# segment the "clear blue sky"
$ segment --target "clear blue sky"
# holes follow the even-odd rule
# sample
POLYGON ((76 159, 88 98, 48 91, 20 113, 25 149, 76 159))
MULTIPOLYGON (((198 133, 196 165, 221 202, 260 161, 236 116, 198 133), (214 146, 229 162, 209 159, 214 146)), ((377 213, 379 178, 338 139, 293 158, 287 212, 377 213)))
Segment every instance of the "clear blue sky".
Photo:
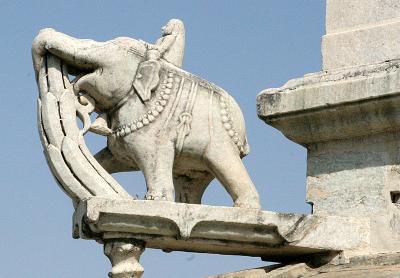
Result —
MULTIPOLYGON (((319 71, 321 67, 320 39, 324 32, 325 1, 321 0, 189 1, 93 1, 59 1, 51 0, 33 1, 0 0, 0 60, 2 66, 0 70, 1 120, 1 159, 0 182, 1 189, 0 216, 0 277, 105 277, 110 268, 109 260, 102 254, 102 246, 94 242, 72 239, 71 234, 72 205, 69 199, 59 190, 45 162, 36 127, 36 106, 37 90, 31 63, 30 49, 33 38, 41 28, 51 27, 76 37, 106 40, 119 36, 127 36, 154 42, 160 34, 160 28, 169 18, 181 18, 186 27, 186 45, 184 69, 213 82, 230 92, 242 108, 246 120, 248 136, 252 151, 245 159, 246 166, 260 193, 263 209, 284 212, 309 213, 310 209, 305 200, 306 150, 285 138, 280 132, 266 125, 257 118, 255 104, 256 95, 265 88, 282 86, 289 79, 302 76, 306 73, 319 71)), ((142 258, 146 277, 199 277, 247 268, 265 265, 259 258, 251 258, 175 252, 168 254, 155 250, 146 250, 142 258)), ((145 187, 141 173, 130 173, 117 176, 118 180, 132 193, 143 197, 145 187)), ((214 182, 206 192, 204 203, 231 206, 231 199, 218 183, 214 182)), ((87 140, 94 151, 104 146, 104 140, 89 136, 87 140)))

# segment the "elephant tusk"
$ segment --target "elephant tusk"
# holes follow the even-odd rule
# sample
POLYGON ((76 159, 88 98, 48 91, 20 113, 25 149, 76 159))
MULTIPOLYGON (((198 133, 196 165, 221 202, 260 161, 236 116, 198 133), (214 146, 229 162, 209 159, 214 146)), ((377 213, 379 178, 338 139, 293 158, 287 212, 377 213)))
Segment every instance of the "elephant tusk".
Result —
POLYGON ((105 113, 101 114, 99 114, 99 115, 96 119, 91 125, 89 129, 89 131, 93 132, 100 135, 107 136, 111 135, 112 134, 112 130, 108 127, 107 118, 107 114, 105 113))
POLYGON ((82 121, 83 125, 83 130, 82 128, 81 132, 83 135, 87 133, 87 132, 90 128, 91 124, 90 116, 88 115, 90 114, 85 111, 81 111, 84 109, 77 109, 77 114, 78 118, 82 121))

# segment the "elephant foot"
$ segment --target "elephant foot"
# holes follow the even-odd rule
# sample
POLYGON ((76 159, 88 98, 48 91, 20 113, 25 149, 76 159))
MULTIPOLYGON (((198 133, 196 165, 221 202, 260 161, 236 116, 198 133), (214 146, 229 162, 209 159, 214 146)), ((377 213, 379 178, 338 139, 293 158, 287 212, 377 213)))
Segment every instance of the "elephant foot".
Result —
POLYGON ((173 192, 168 193, 166 190, 164 190, 160 192, 154 191, 148 191, 146 195, 145 196, 145 200, 151 200, 168 201, 174 201, 173 192))
POLYGON ((239 197, 239 198, 235 200, 234 207, 237 207, 251 209, 261 209, 261 206, 258 197, 239 197))

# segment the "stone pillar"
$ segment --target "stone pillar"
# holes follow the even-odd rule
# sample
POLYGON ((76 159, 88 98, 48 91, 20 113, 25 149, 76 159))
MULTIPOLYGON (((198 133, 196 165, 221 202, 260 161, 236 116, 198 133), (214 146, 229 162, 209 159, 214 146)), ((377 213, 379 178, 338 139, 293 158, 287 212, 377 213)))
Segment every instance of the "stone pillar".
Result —
POLYGON ((110 239, 105 242, 104 247, 104 251, 105 255, 109 258, 112 264, 112 269, 108 275, 111 278, 140 278, 144 272, 144 268, 140 265, 139 261, 140 257, 143 252, 145 248, 145 243, 137 240, 129 239, 110 239))
POLYGON ((283 87, 264 90, 257 98, 257 106, 259 117, 267 123, 278 129, 291 140, 306 147, 308 151, 307 184, 307 201, 313 205, 313 213, 323 215, 351 216, 369 219, 371 236, 369 246, 365 246, 365 250, 349 250, 362 253, 399 252, 400 246, 400 60, 400 2, 396 0, 327 0, 326 35, 322 39, 323 71, 289 81, 283 87))

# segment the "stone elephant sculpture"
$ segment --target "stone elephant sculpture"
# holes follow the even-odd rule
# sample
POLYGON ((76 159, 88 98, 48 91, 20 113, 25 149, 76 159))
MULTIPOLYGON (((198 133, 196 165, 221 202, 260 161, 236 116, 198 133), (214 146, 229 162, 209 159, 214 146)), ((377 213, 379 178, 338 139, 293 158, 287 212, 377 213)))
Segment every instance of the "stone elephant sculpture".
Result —
POLYGON ((34 67, 37 74, 46 53, 50 53, 58 57, 68 65, 68 70, 80 76, 74 83, 74 90, 77 95, 83 92, 92 98, 97 112, 104 113, 108 131, 107 147, 94 156, 109 173, 142 170, 147 186, 147 199, 199 203, 208 184, 216 177, 229 193, 237 207, 256 208, 260 207, 258 194, 241 160, 250 151, 246 140, 244 120, 241 111, 234 99, 223 90, 215 85, 162 60, 155 62, 157 67, 139 67, 146 57, 146 46, 144 42, 129 38, 118 38, 105 42, 77 39, 51 29, 43 29, 36 37, 33 43, 32 52, 34 67))

